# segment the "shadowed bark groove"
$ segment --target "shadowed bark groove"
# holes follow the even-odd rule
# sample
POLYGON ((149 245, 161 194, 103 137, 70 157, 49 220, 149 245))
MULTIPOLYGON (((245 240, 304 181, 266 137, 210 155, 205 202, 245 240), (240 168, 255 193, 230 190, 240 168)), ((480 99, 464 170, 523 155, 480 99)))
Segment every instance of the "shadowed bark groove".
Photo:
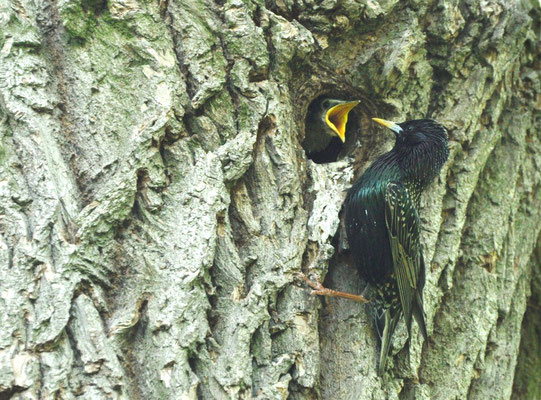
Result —
POLYGON ((540 67, 539 63, 540 7, 533 2, 475 1, 328 1, 174 0, 149 2, 126 0, 66 0, 34 2, 7 0, 0 3, 0 280, 0 398, 182 399, 536 399, 539 394, 538 320, 533 316, 539 307, 539 244, 541 221, 540 67), (371 116, 397 120, 431 117, 448 127, 451 157, 422 200, 423 246, 428 271, 425 295, 429 340, 424 344, 415 326, 409 352, 403 322, 398 327, 384 380, 375 374, 378 346, 369 305, 313 297, 297 276, 299 271, 316 276, 331 288, 360 294, 366 287, 351 267, 350 255, 340 229, 340 209, 347 189, 376 156, 391 147, 393 138, 372 125, 371 116), (361 101, 351 114, 348 141, 337 162, 316 164, 307 159, 302 147, 307 107, 321 95, 361 101))

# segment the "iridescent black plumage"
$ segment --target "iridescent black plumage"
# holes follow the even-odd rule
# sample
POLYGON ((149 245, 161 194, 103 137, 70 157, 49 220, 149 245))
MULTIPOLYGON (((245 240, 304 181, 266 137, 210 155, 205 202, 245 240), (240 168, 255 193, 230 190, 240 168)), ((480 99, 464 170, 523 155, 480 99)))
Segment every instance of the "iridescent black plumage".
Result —
POLYGON ((348 192, 345 202, 345 217, 348 240, 357 267, 362 277, 376 288, 375 308, 376 312, 376 323, 381 340, 381 350, 377 374, 383 374, 392 336, 401 315, 405 316, 406 326, 410 335, 412 315, 416 320, 425 339, 427 335, 424 317, 422 291, 425 279, 425 267, 420 242, 420 222, 418 212, 420 194, 439 172, 449 155, 446 130, 433 120, 415 120, 398 124, 376 119, 379 123, 392 129, 396 135, 395 145, 391 151, 380 156, 354 184, 348 192))

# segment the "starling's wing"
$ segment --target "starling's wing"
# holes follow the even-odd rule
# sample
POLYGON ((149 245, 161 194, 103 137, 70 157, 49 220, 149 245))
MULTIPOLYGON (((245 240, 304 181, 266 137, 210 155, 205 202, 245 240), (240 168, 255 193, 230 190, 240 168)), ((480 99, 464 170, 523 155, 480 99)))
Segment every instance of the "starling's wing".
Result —
POLYGON ((396 280, 398 284, 399 293, 408 331, 410 334, 412 315, 414 315, 419 324, 422 333, 426 338, 426 331, 422 299, 422 289, 424 285, 424 263, 422 257, 420 242, 420 222, 418 214, 406 188, 401 183, 390 182, 387 186, 385 194, 385 216, 389 237, 396 280))
POLYGON ((390 347, 392 337, 398 323, 401 313, 398 307, 389 307, 389 308, 377 310, 375 317, 377 326, 381 341, 381 345, 380 356, 378 366, 378 375, 383 376, 390 347))

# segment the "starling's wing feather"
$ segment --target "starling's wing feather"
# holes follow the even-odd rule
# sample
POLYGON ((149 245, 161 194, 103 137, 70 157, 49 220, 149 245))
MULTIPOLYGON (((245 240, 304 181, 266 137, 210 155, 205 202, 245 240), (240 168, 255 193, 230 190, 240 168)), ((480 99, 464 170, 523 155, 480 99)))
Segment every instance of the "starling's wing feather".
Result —
POLYGON ((397 281, 401 304, 409 334, 411 330, 411 322, 413 314, 417 321, 422 320, 419 325, 425 337, 426 332, 421 291, 424 284, 424 271, 420 243, 420 222, 418 214, 406 188, 401 183, 390 182, 387 186, 385 194, 385 216, 391 248, 395 276, 397 281))
POLYGON ((425 340, 427 340, 428 336, 424 315, 422 296, 418 291, 416 294, 416 302, 413 308, 413 314, 420 328, 422 334, 425 340))
POLYGON ((421 248, 419 249, 420 259, 420 267, 418 285, 418 289, 415 295, 415 305, 413 308, 413 314, 420 328, 422 334, 425 340, 427 340, 428 336, 426 325, 424 317, 424 313, 422 291, 424 287, 425 281, 425 269, 423 253, 421 248))
POLYGON ((398 310, 391 307, 386 309, 382 311, 384 314, 378 317, 384 320, 384 326, 383 331, 380 335, 381 341, 381 345, 380 356, 378 366, 378 375, 382 376, 384 372, 392 337, 395 330, 401 314, 398 310))

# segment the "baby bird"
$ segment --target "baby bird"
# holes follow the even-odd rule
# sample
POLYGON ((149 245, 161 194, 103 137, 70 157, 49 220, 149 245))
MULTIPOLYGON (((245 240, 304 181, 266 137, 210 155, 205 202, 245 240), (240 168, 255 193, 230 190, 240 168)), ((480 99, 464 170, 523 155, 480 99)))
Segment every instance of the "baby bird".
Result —
POLYGON ((349 112, 360 103, 357 101, 346 101, 322 97, 313 102, 309 108, 306 120, 306 134, 302 145, 312 160, 314 155, 323 151, 331 144, 334 138, 339 140, 338 144, 343 144, 346 139, 346 127, 349 112))

